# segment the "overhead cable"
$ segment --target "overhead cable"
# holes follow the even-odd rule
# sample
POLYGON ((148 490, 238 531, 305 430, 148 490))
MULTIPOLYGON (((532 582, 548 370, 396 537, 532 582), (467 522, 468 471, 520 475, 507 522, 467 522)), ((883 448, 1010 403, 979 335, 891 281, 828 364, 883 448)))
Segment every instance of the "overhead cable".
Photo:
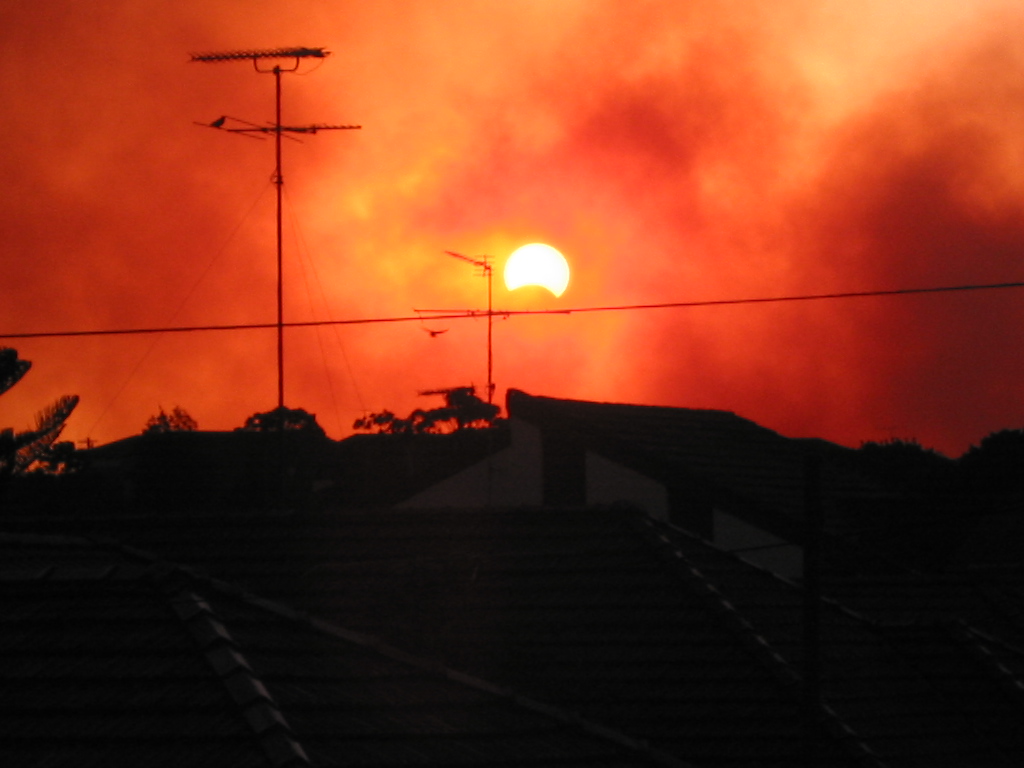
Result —
MULTIPOLYGON (((1000 283, 846 292, 768 297, 710 300, 533 310, 415 310, 416 315, 387 317, 283 322, 281 326, 289 328, 412 322, 422 322, 424 312, 431 312, 430 319, 463 319, 493 316, 506 317, 537 315, 565 315, 600 312, 673 309, 810 301, 814 301, 977 291, 1018 288, 1024 287, 1024 282, 1005 282, 1000 283)), ((21 339, 154 334, 277 329, 279 323, 244 323, 237 324, 117 329, 9 333, 0 333, 0 339, 21 339)))

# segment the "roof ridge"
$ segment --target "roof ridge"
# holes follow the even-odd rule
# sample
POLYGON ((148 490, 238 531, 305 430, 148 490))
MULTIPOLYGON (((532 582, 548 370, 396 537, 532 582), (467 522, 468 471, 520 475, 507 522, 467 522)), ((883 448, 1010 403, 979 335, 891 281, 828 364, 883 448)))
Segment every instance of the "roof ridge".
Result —
POLYGON ((970 590, 976 594, 998 615, 1006 620, 1018 630, 1024 630, 1024 610, 1012 598, 1007 595, 1004 587, 987 580, 975 578, 969 578, 967 583, 970 590))
MULTIPOLYGON (((648 518, 643 521, 645 530, 656 548, 685 580, 698 588, 702 597, 710 602, 723 617, 728 627, 786 688, 793 689, 803 684, 803 676, 773 648, 769 642, 711 582, 664 533, 658 530, 653 520, 648 518)), ((827 729, 838 735, 841 745, 851 745, 856 757, 865 764, 878 768, 885 768, 885 764, 871 748, 869 744, 827 703, 819 695, 815 703, 821 721, 827 729)), ((745 566, 750 564, 729 553, 718 550, 745 566)), ((698 537, 693 537, 712 547, 698 537)))
POLYGON ((567 398, 561 398, 545 395, 534 395, 518 388, 510 387, 506 393, 506 399, 510 397, 523 403, 530 402, 609 406, 623 407, 634 409, 652 409, 682 411, 704 411, 736 415, 734 411, 712 408, 696 408, 685 406, 662 405, 635 403, 567 398))
POLYGON ((32 569, 23 567, 10 571, 19 580, 72 581, 103 581, 144 580, 164 594, 177 617, 182 622, 235 703, 241 710, 244 719, 257 738, 263 751, 275 768, 310 764, 309 759, 273 698, 254 672, 225 625, 217 618, 209 604, 200 596, 181 587, 180 579, 172 578, 177 574, 184 574, 184 570, 148 553, 107 538, 40 534, 0 534, 0 541, 59 547, 78 547, 118 553, 107 562, 78 565, 46 565, 32 569), (125 556, 144 561, 141 565, 122 561, 125 556))
POLYGON ((247 725, 253 732, 267 757, 276 768, 311 764, 308 757, 273 697, 253 670, 238 644, 204 598, 192 591, 178 588, 174 584, 163 582, 164 591, 173 610, 186 627, 214 671, 221 680, 231 698, 239 708, 247 725))
MULTIPOLYGON (((690 539, 749 570, 756 571, 764 577, 779 583, 783 588, 798 591, 803 591, 801 585, 779 574, 764 566, 748 561, 737 554, 737 550, 726 550, 692 532, 674 525, 668 522, 650 520, 652 527, 659 525, 665 527, 670 528, 675 535, 680 535, 690 539)), ((885 626, 884 620, 870 616, 850 607, 840 600, 822 593, 819 598, 822 605, 826 605, 853 620, 877 627, 885 626)))
MULTIPOLYGON (((1009 755, 991 738, 978 727, 977 720, 959 708, 955 708, 955 716, 964 728, 975 735, 982 744, 986 745, 1009 765, 1009 755)), ((908 659, 907 667, 918 680, 922 682, 936 699, 947 704, 955 698, 955 694, 951 694, 942 690, 916 660, 908 659)), ((990 666, 993 662, 997 667, 1001 667, 993 658, 988 665, 981 656, 985 651, 971 641, 969 637, 957 637, 955 625, 963 623, 954 621, 946 623, 942 622, 930 624, 932 628, 937 628, 949 633, 954 641, 962 645, 973 645, 977 651, 976 658, 984 666, 990 666)), ((892 638, 889 636, 884 638, 885 642, 899 654, 904 655, 894 644, 892 638)), ((930 625, 919 625, 926 628, 930 625)), ((1003 681, 997 677, 997 682, 1003 681)))
MULTIPOLYGON (((979 598, 997 615, 1019 630, 1024 630, 1024 612, 1002 586, 964 572, 952 572, 930 573, 914 572, 910 573, 849 577, 844 578, 844 583, 855 583, 864 581, 878 585, 894 580, 962 587, 979 598)), ((880 628, 920 625, 947 624, 961 623, 986 636, 971 623, 962 618, 956 610, 939 609, 940 617, 914 617, 898 619, 867 615, 849 607, 839 599, 825 596, 823 600, 834 604, 849 615, 880 628)), ((1012 648, 1004 641, 992 639, 1012 648)))
POLYGON ((547 703, 403 650, 376 636, 348 629, 276 601, 258 596, 235 584, 205 574, 185 565, 169 563, 156 555, 109 538, 92 543, 116 549, 130 556, 147 560, 163 571, 165 591, 177 613, 206 653, 208 661, 227 686, 232 698, 243 708, 251 704, 259 709, 251 714, 246 711, 246 720, 256 733, 275 766, 287 766, 297 762, 310 763, 270 694, 254 674, 233 638, 202 597, 184 588, 175 589, 171 576, 178 575, 193 583, 201 583, 225 596, 340 640, 361 646, 396 661, 508 700, 521 707, 580 729, 586 733, 642 755, 667 768, 697 768, 691 764, 652 746, 647 742, 585 718, 578 713, 547 703), (277 740, 267 741, 267 732, 276 725, 277 740), (234 688, 227 679, 234 674, 243 675, 234 688))
POLYGON ((723 594, 711 582, 663 532, 657 530, 654 521, 648 519, 643 521, 644 526, 659 552, 670 557, 669 562, 677 567, 672 569, 682 574, 684 580, 699 587, 702 594, 728 620, 727 624, 762 661, 767 663, 774 675, 785 685, 794 685, 801 682, 801 676, 770 644, 723 594))
MULTIPOLYGON (((309 617, 305 620, 311 627, 331 636, 360 644, 394 660, 431 672, 442 675, 449 680, 507 699, 524 708, 578 728, 591 735, 645 755, 661 765, 679 768, 695 768, 690 764, 653 747, 644 740, 635 739, 620 731, 589 720, 578 713, 519 693, 483 679, 407 652, 376 637, 352 631, 318 618, 309 617)), ((267 610, 273 609, 273 602, 256 599, 267 610)))
MULTIPOLYGON (((255 607, 272 613, 286 620, 300 623, 326 635, 367 648, 390 659, 499 697, 507 699, 524 708, 576 727, 587 733, 644 755, 661 765, 677 768, 695 768, 689 763, 683 762, 674 756, 652 747, 646 741, 635 739, 622 732, 589 720, 577 713, 518 693, 513 690, 406 651, 376 636, 348 629, 328 621, 293 609, 288 606, 242 590, 232 595, 255 607)), ((204 579, 213 587, 219 589, 226 584, 216 579, 204 579)))
POLYGON ((1023 651, 960 620, 954 620, 944 626, 956 642, 966 647, 967 651, 985 668, 995 676, 998 682, 1011 696, 1019 701, 1024 703, 1024 682, 1017 675, 998 660, 993 652, 985 645, 995 645, 1010 653, 1021 655, 1023 651))
POLYGON ((1024 646, 1020 646, 1010 642, 1000 636, 996 636, 961 618, 953 618, 948 621, 938 622, 947 626, 960 628, 966 633, 972 636, 980 639, 992 645, 998 646, 1009 653, 1015 654, 1024 657, 1024 646))

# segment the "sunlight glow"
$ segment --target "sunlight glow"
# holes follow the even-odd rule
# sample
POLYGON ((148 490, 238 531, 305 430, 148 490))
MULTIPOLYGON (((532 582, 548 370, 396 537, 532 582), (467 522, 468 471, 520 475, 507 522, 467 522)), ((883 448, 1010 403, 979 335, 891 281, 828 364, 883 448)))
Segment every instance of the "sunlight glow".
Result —
POLYGON ((541 243, 532 243, 519 248, 509 257, 504 269, 504 278, 507 289, 512 290, 528 285, 536 285, 546 288, 556 297, 560 297, 568 286, 570 275, 569 265, 563 255, 556 249, 549 245, 541 243))

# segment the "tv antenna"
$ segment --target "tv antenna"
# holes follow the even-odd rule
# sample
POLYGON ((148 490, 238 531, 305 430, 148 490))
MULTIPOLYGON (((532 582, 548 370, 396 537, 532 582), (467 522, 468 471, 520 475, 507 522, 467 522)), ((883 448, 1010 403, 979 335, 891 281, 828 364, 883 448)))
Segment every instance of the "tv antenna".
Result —
POLYGON ((325 59, 330 53, 321 48, 296 47, 261 50, 244 50, 224 52, 191 54, 191 61, 211 63, 246 60, 251 60, 257 73, 274 75, 276 96, 275 109, 275 120, 273 124, 261 125, 226 116, 220 117, 210 123, 203 125, 236 134, 259 137, 258 134, 274 134, 276 164, 273 181, 276 187, 276 244, 277 266, 277 357, 278 379, 278 410, 284 411, 284 344, 282 246, 282 196, 283 180, 281 143, 283 135, 294 139, 290 134, 315 134, 320 131, 361 129, 360 125, 341 125, 313 124, 298 126, 283 125, 281 121, 281 74, 298 70, 301 60, 307 58, 325 59), (271 67, 261 66, 261 61, 294 60, 290 67, 275 63, 271 67))
POLYGON ((488 297, 487 314, 487 400, 488 404, 492 403, 495 386, 492 379, 492 324, 493 320, 492 299, 493 268, 490 262, 491 257, 487 255, 471 257, 452 251, 444 251, 445 254, 469 263, 477 267, 481 270, 479 274, 487 279, 487 293, 488 297))

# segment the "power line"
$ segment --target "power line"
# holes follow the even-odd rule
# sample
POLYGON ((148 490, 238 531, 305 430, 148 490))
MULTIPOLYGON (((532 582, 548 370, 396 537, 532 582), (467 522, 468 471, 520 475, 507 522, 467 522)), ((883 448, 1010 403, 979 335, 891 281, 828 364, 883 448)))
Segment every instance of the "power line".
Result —
MULTIPOLYGON (((270 186, 268 185, 261 189, 259 194, 238 221, 220 247, 208 262, 199 277, 188 290, 175 311, 171 316, 172 321, 181 313, 217 261, 224 253, 245 222, 255 209, 270 186)), ((86 434, 93 433, 152 353, 161 340, 158 336, 152 340, 148 347, 132 368, 103 408, 86 434)))
MULTIPOLYGON (((644 304, 580 308, 561 310, 550 310, 549 313, 577 313, 611 311, 651 309, 688 308, 720 306, 845 299, 936 293, 963 292, 1024 287, 1024 282, 1007 282, 1001 283, 899 289, 800 295, 779 297, 767 297, 644 304)), ((540 311, 519 311, 507 313, 494 313, 503 315, 520 314, 540 314, 540 311)))
POLYGON ((786 296, 620 305, 536 310, 416 310, 418 315, 330 320, 295 321, 280 323, 258 323, 122 329, 105 329, 82 331, 71 331, 0 333, 0 339, 68 338, 94 336, 104 336, 275 329, 279 327, 294 328, 412 322, 422 322, 424 312, 431 312, 430 319, 462 319, 494 316, 505 317, 536 315, 565 315, 600 312, 690 308, 863 298, 978 291, 1024 287, 1024 282, 1001 283, 813 294, 786 296))
MULTIPOLYGON (((316 313, 316 305, 310 283, 310 271, 319 294, 326 315, 330 306, 324 289, 324 285, 311 252, 300 227, 290 195, 285 191, 285 199, 289 222, 298 247, 300 268, 308 262, 309 270, 302 269, 304 283, 310 308, 316 313)), ((327 361, 328 357, 322 332, 318 329, 317 338, 331 399, 338 425, 342 426, 341 412, 333 377, 327 361)), ((338 326, 333 326, 330 330, 333 334, 352 383, 352 388, 363 412, 367 410, 338 326)))

